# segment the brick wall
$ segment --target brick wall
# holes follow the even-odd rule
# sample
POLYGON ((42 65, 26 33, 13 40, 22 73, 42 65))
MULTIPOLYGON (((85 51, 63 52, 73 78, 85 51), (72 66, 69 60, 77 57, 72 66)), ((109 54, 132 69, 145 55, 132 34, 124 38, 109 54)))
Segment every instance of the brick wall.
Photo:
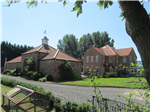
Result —
POLYGON ((123 59, 124 56, 119 56, 118 57, 118 62, 116 62, 116 57, 118 56, 112 56, 111 55, 112 59, 112 62, 109 62, 109 58, 110 56, 105 56, 101 55, 99 52, 97 52, 92 46, 82 58, 83 60, 83 74, 86 70, 86 68, 90 69, 93 64, 93 66, 96 70, 96 67, 98 67, 98 71, 100 74, 101 68, 101 66, 105 65, 106 63, 113 66, 115 68, 117 66, 119 67, 120 64, 122 64, 126 66, 130 66, 130 55, 132 58, 132 62, 136 60, 137 58, 135 53, 133 49, 132 50, 128 56, 125 56, 126 57, 126 61, 124 64, 123 59), (93 62, 91 62, 91 56, 93 56, 93 62), (96 56, 98 56, 98 62, 96 62, 96 56), (89 57, 89 61, 87 64, 87 57, 89 57), (104 63, 103 60, 103 56, 104 58, 104 63))
POLYGON ((98 52, 97 52, 92 46, 82 58, 83 60, 83 74, 85 72, 87 67, 90 69, 93 64, 93 68, 96 69, 98 66, 98 71, 100 74, 100 70, 102 69, 100 69, 102 65, 102 55, 98 52), (93 62, 91 62, 91 56, 93 56, 93 62), (96 56, 98 56, 98 62, 96 62, 96 56), (87 64, 87 57, 89 57, 89 61, 87 64))
POLYGON ((11 69, 12 70, 16 68, 18 66, 20 69, 21 67, 21 62, 16 62, 18 63, 6 63, 6 66, 5 71, 7 69, 11 69))
MULTIPOLYGON (((48 75, 52 75, 54 80, 56 81, 61 80, 60 77, 61 74, 59 74, 58 67, 60 64, 64 63, 64 60, 41 60, 39 63, 39 71, 43 73, 45 75, 50 74, 48 75)), ((73 69, 76 74, 81 76, 81 63, 77 62, 70 61, 71 66, 72 64, 73 69)))
POLYGON ((24 64, 25 62, 24 61, 29 58, 31 58, 31 56, 33 56, 35 63, 35 71, 38 71, 39 64, 38 63, 38 52, 33 52, 35 53, 22 54, 21 63, 21 72, 24 73, 24 68, 25 68, 24 64))

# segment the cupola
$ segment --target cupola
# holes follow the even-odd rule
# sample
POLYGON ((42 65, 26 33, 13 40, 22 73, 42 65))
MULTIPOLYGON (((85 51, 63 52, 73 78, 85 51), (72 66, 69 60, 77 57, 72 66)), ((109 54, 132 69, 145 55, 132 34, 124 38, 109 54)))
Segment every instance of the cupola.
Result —
POLYGON ((42 40, 42 45, 46 44, 47 46, 48 44, 48 40, 49 40, 45 35, 42 40))

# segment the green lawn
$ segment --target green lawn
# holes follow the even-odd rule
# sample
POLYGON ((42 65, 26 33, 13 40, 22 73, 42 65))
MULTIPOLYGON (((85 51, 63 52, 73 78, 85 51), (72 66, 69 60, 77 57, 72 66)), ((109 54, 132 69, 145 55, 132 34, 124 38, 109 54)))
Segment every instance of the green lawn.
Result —
MULTIPOLYGON (((3 101, 3 99, 2 94, 7 91, 11 89, 11 87, 5 86, 1 84, 1 112, 9 112, 8 106, 8 102, 5 103, 5 105, 2 105, 3 101)), ((18 112, 34 112, 34 104, 32 103, 22 103, 24 104, 20 104, 18 110, 18 112)), ((43 108, 37 106, 36 109, 36 111, 39 111, 42 112, 40 111, 45 112, 50 112, 48 110, 44 110, 43 108)), ((24 95, 19 96, 22 97, 24 98, 24 95)), ((6 101, 8 100, 4 100, 6 101)))
MULTIPOLYGON (((128 87, 132 87, 136 88, 141 86, 138 84, 135 85, 135 83, 130 83, 128 82, 138 81, 138 79, 136 78, 99 78, 95 80, 96 83, 100 83, 97 85, 104 87, 126 87, 130 88, 128 87)), ((82 80, 72 81, 63 81, 59 82, 51 81, 46 81, 49 83, 63 84, 74 85, 86 86, 90 86, 92 78, 86 78, 82 80)), ((145 80, 144 78, 141 79, 145 80)))

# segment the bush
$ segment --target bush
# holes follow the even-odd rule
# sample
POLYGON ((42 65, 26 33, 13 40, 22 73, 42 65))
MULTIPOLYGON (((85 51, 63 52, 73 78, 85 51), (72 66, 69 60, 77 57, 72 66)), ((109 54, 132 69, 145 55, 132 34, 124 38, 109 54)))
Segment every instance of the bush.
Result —
POLYGON ((53 81, 53 79, 52 75, 47 75, 45 76, 47 80, 48 81, 53 81))
POLYGON ((61 79, 64 80, 74 80, 74 72, 70 63, 71 62, 66 61, 58 67, 59 71, 59 74, 61 74, 61 79))
POLYGON ((31 79, 31 77, 34 73, 34 71, 28 71, 27 74, 28 78, 31 79))
POLYGON ((10 75, 11 70, 8 69, 4 71, 3 70, 2 74, 10 75))
POLYGON ((80 76, 74 73, 74 80, 80 80, 82 78, 80 76))
POLYGON ((70 63, 71 62, 66 61, 58 67, 59 71, 59 74, 61 74, 61 79, 64 80, 79 80, 82 78, 78 75, 74 73, 76 72, 74 72, 72 67, 70 63))
POLYGON ((19 67, 18 69, 18 65, 14 70, 11 70, 10 75, 15 76, 21 76, 22 75, 20 69, 19 67))
POLYGON ((63 110, 62 105, 59 103, 55 103, 54 107, 56 112, 59 112, 63 110))
POLYGON ((32 80, 36 80, 37 82, 38 79, 43 77, 43 74, 41 72, 35 71, 31 76, 31 77, 32 80))
POLYGON ((43 78, 39 78, 39 81, 43 82, 47 81, 46 77, 41 77, 43 78))
MULTIPOLYGON (((5 78, 1 78, 1 84, 5 85, 6 86, 14 87, 14 86, 18 85, 31 89, 35 91, 49 96, 50 98, 50 102, 51 100, 50 105, 47 106, 53 107, 54 106, 55 98, 54 96, 51 92, 47 92, 42 88, 41 87, 39 88, 36 86, 22 82, 10 79, 5 78)), ((59 101, 57 98, 57 102, 61 102, 61 100, 59 97, 59 101)))

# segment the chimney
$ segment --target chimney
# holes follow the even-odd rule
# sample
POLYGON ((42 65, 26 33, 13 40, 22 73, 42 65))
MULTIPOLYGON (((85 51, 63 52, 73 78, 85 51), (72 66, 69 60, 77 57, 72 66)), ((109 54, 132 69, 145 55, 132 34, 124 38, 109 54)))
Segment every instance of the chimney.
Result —
POLYGON ((89 47, 89 49, 93 46, 90 44, 89 47))

